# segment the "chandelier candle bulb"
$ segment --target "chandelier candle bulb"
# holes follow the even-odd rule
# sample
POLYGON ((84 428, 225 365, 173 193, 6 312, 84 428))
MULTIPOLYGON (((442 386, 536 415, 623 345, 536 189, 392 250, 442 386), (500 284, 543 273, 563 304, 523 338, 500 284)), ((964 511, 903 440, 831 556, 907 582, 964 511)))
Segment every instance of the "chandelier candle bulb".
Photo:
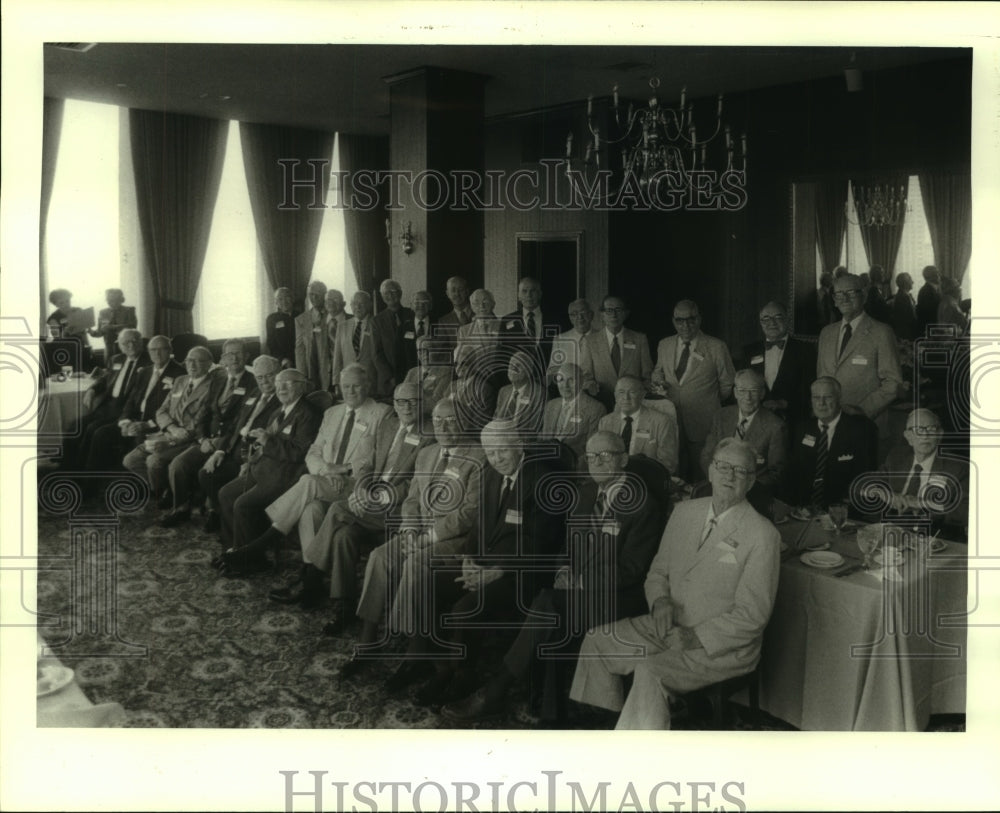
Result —
POLYGON ((680 109, 683 111, 685 107, 686 93, 686 87, 684 87, 681 92, 680 103, 680 109))
POLYGON ((572 153, 572 149, 573 135, 571 131, 567 136, 566 145, 566 157, 571 159, 572 153))
POLYGON ((718 96, 717 115, 717 119, 721 119, 723 104, 723 95, 720 93, 718 96))
POLYGON ((599 130, 595 130, 594 135, 594 146, 595 152, 599 150, 600 146, 600 134, 599 130))
POLYGON ((619 104, 618 91, 618 85, 616 84, 613 88, 613 104, 615 109, 617 109, 619 104))
POLYGON ((587 115, 589 119, 592 115, 593 97, 592 95, 588 97, 587 108, 587 115))
POLYGON ((725 128, 725 137, 727 150, 731 153, 732 149, 731 134, 730 127, 728 124, 725 128))

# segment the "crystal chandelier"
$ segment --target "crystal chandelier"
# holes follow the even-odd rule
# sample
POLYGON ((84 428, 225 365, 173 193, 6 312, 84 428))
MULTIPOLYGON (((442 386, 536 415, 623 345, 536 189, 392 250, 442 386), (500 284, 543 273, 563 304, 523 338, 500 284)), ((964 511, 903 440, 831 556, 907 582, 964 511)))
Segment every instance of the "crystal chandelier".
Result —
POLYGON ((682 91, 677 108, 661 105, 657 93, 661 81, 654 76, 648 81, 652 92, 647 107, 634 109, 631 101, 624 113, 619 103, 618 85, 613 87, 614 134, 603 134, 593 118, 593 95, 587 99, 587 121, 590 134, 582 159, 574 155, 574 134, 567 135, 565 166, 567 176, 576 191, 591 200, 620 195, 625 188, 634 190, 637 184, 643 195, 654 194, 657 187, 664 183, 673 189, 691 189, 694 174, 700 176, 697 182, 701 188, 718 188, 728 175, 729 182, 744 185, 747 162, 747 138, 744 132, 737 141, 728 124, 723 124, 723 95, 718 94, 714 123, 709 131, 697 129, 692 102, 686 102, 686 87, 682 91), (622 175, 614 190, 610 188, 611 169, 601 170, 601 145, 608 147, 609 163, 614 152, 620 149, 622 175), (716 139, 724 135, 724 148, 716 139), (604 184, 597 183, 603 173, 604 184))
POLYGON ((907 194, 904 186, 895 187, 889 184, 878 184, 866 186, 852 184, 854 199, 854 207, 857 218, 856 226, 875 227, 895 226, 903 221, 907 208, 907 194))

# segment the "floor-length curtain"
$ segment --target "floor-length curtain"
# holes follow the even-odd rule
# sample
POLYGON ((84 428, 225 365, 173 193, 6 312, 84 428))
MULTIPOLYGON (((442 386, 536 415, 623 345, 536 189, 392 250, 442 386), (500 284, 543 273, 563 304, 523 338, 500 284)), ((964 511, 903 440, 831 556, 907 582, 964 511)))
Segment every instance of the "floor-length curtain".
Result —
MULTIPOLYGON (((867 225, 863 222, 858 225, 869 266, 880 265, 886 273, 886 284, 890 282, 894 275, 895 262, 900 245, 905 219, 905 206, 897 223, 882 225, 867 225)), ((863 206, 859 208, 859 196, 862 189, 870 189, 876 186, 887 188, 891 194, 905 194, 909 179, 904 175, 885 176, 862 182, 851 181, 856 210, 863 221, 865 215, 863 206)))
POLYGON ((228 122, 187 115, 132 109, 129 113, 130 138, 139 218, 147 264, 155 292, 154 333, 171 336, 193 331, 192 309, 205 257, 212 218, 219 188, 225 151, 228 122))
POLYGON ((284 126, 240 122, 240 130, 244 164, 257 237, 271 289, 288 286, 296 299, 304 296, 312 273, 330 179, 333 136, 328 133, 284 126), (312 179, 317 184, 310 188, 312 179))
POLYGON ((960 283, 964 277, 971 254, 971 177, 967 174, 958 175, 933 173, 919 173, 919 180, 924 209, 931 237, 936 267, 945 276, 952 277, 960 283))
MULTIPOLYGON (((39 279, 41 296, 40 313, 40 324, 44 326, 48 310, 47 298, 49 290, 46 255, 47 221, 52 195, 58 155, 64 109, 64 100, 48 97, 43 99, 42 156, 42 167, 39 224, 39 279)), ((41 334, 43 338, 47 333, 43 326, 41 334)))
POLYGON ((816 183, 816 198, 815 213, 816 235, 823 271, 830 272, 839 264, 846 224, 847 185, 842 177, 840 179, 823 181, 816 183))
POLYGON ((345 231, 349 257, 351 261, 359 290, 371 292, 376 288, 379 282, 389 276, 388 259, 388 247, 385 240, 386 228, 385 224, 384 195, 370 207, 360 193, 357 202, 353 200, 354 187, 353 183, 354 173, 361 171, 375 172, 388 169, 388 141, 383 137, 349 136, 340 133, 339 142, 340 168, 345 173, 344 194, 345 231))

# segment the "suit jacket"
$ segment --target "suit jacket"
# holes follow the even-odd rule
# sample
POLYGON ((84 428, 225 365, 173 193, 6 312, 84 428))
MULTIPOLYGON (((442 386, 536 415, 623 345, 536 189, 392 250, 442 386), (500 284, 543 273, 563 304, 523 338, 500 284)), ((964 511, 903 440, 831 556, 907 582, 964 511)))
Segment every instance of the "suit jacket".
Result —
POLYGON ((296 363, 296 319, 291 313, 275 312, 268 315, 265 322, 265 352, 281 361, 287 360, 293 367, 296 363))
POLYGON ((895 334, 888 325, 876 321, 863 313, 843 353, 839 353, 841 322, 827 326, 820 332, 817 365, 817 377, 832 376, 840 382, 842 389, 842 403, 859 407, 869 418, 874 419, 883 413, 896 398, 902 379, 895 334))
MULTIPOLYGON (((124 371, 127 360, 126 354, 119 353, 109 358, 105 371, 91 384, 90 388, 94 394, 94 398, 92 406, 94 410, 101 404, 110 399, 118 378, 124 371)), ((143 350, 133 363, 129 375, 129 379, 123 382, 121 390, 113 406, 115 412, 120 413, 139 378, 139 372, 141 368, 151 363, 147 353, 143 350)))
POLYGON ((384 345, 379 326, 371 316, 362 327, 360 338, 360 352, 356 354, 353 345, 353 334, 358 321, 354 315, 340 324, 333 353, 332 381, 339 384, 339 375, 346 366, 353 363, 359 363, 367 369, 374 395, 391 395, 393 375, 388 361, 383 354, 384 345))
POLYGON ((626 328, 621 330, 622 349, 620 371, 616 373, 612 363, 606 330, 602 329, 587 335, 580 344, 580 362, 585 386, 592 381, 596 381, 602 391, 612 393, 619 378, 626 375, 632 375, 649 385, 653 368, 646 335, 626 328))
MULTIPOLYGON (((396 342, 394 350, 394 368, 396 372, 397 384, 413 368, 419 365, 416 343, 417 336, 415 315, 403 323, 396 333, 396 342)), ((425 319, 423 336, 431 337, 434 323, 428 315, 425 319)))
POLYGON ((435 440, 429 435, 421 435, 417 421, 403 437, 394 458, 390 460, 389 456, 400 425, 399 418, 394 414, 389 414, 381 422, 375 437, 375 471, 379 476, 379 481, 392 490, 394 495, 389 504, 389 511, 397 508, 406 497, 414 471, 418 454, 422 449, 433 444, 435 440))
MULTIPOLYGON (((546 370, 547 382, 552 383, 559 367, 566 363, 574 363, 581 367, 582 344, 585 336, 579 333, 574 328, 560 334, 553 340, 546 370)), ((603 328, 591 328, 590 334, 602 332, 603 328)))
POLYGON ((263 490, 278 495, 291 487, 306 470, 305 458, 322 420, 322 414, 303 396, 285 417, 280 406, 272 412, 272 416, 267 425, 268 434, 261 447, 260 454, 250 462, 250 473, 254 480, 263 490))
MULTIPOLYGON (((629 451, 630 455, 642 454, 661 462, 672 475, 678 471, 679 439, 679 432, 676 419, 666 412, 643 405, 633 420, 631 445, 629 451)), ((606 430, 620 435, 622 431, 622 414, 617 410, 600 419, 598 426, 600 430, 606 430)))
POLYGON ((869 289, 864 308, 865 312, 874 319, 885 324, 891 324, 892 318, 892 311, 890 305, 883 296, 880 290, 873 285, 869 289))
POLYGON ((927 326, 937 323, 938 308, 941 298, 939 290, 929 283, 925 283, 918 292, 916 306, 916 334, 918 338, 925 335, 927 326))
POLYGON ((528 393, 524 400, 519 400, 512 384, 507 384, 499 391, 496 401, 495 418, 509 418, 514 420, 520 430, 536 434, 541 431, 547 392, 544 386, 540 384, 528 384, 528 393))
POLYGON ((116 308, 101 308, 98 315, 96 331, 102 336, 105 348, 105 365, 107 366, 115 351, 118 336, 121 330, 128 328, 137 328, 137 320, 135 307, 122 305, 116 308))
POLYGON ((523 350, 530 353, 536 360, 539 372, 546 369, 551 355, 553 340, 550 334, 553 332, 552 325, 538 324, 535 329, 541 334, 529 339, 522 306, 516 310, 501 317, 500 324, 500 335, 505 344, 509 344, 519 350, 523 350))
MULTIPOLYGON (((380 424, 392 411, 390 407, 369 398, 355 410, 353 426, 342 463, 351 464, 353 476, 372 471, 375 465, 375 438, 380 424)), ((338 456, 340 441, 338 435, 347 415, 348 407, 342 403, 325 410, 319 430, 305 457, 306 466, 310 474, 318 474, 326 464, 333 464, 338 456)))
POLYGON ((692 628, 703 648, 685 651, 684 657, 696 675, 701 665, 715 677, 720 670, 740 674, 751 671, 759 661, 762 636, 772 612, 777 589, 780 563, 780 536, 776 528, 759 514, 744 500, 725 513, 706 541, 701 542, 712 498, 703 498, 676 504, 645 582, 645 593, 650 609, 659 598, 668 597, 674 605, 674 623, 692 628))
POLYGON ((657 350, 657 362, 653 372, 653 383, 662 380, 666 388, 667 397, 677 405, 686 440, 692 443, 702 443, 709 429, 712 417, 724 401, 730 397, 733 387, 735 370, 728 348, 720 339, 700 333, 692 345, 686 369, 680 382, 676 376, 676 354, 680 339, 676 334, 660 341, 657 350))
POLYGON ((578 459, 583 456, 588 438, 598 430, 600 421, 607 412, 600 402, 581 391, 564 424, 559 426, 565 401, 562 397, 550 400, 545 404, 541 435, 542 439, 552 439, 561 441, 575 453, 578 459))
POLYGON ((403 382, 418 386, 420 392, 421 408, 424 413, 429 414, 437 402, 448 395, 452 379, 452 371, 451 367, 439 366, 422 367, 416 366, 408 371, 403 382))
POLYGON ((171 358, 165 366, 155 385, 146 399, 146 392, 156 368, 151 364, 147 367, 141 368, 120 416, 123 420, 138 421, 146 423, 155 423, 156 414, 160 406, 170 392, 176 379, 186 374, 186 368, 171 358), (143 409, 143 398, 146 402, 143 409))
MULTIPOLYGON (((817 345, 788 335, 773 386, 767 389, 764 400, 785 400, 788 405, 784 410, 773 409, 779 416, 786 419, 792 428, 801 420, 811 415, 811 400, 810 387, 816 376, 817 345)), ((747 367, 758 372, 763 378, 765 371, 765 342, 762 340, 746 345, 744 349, 744 359, 747 367)))
POLYGON ((916 329, 917 319, 915 305, 911 298, 911 294, 898 291, 892 301, 892 319, 891 324, 895 333, 900 339, 912 340, 917 337, 916 329))
POLYGON ((394 382, 392 386, 400 382, 405 374, 407 368, 397 369, 397 344, 405 324, 413 321, 414 313, 411 308, 401 307, 395 312, 387 308, 380 310, 373 318, 378 328, 378 334, 382 347, 382 354, 393 373, 394 382), (398 325, 396 318, 397 314, 399 318, 398 325))
MULTIPOLYGON (((935 526, 948 525, 963 529, 968 524, 969 502, 969 465, 967 461, 943 456, 940 447, 929 471, 925 490, 918 492, 918 497, 935 526), (946 506, 950 506, 949 511, 935 510, 946 506)), ((914 461, 913 449, 904 444, 892 448, 878 471, 878 478, 895 494, 902 494, 914 461)))
POLYGON ((309 308, 294 319, 295 345, 295 368, 307 376, 315 389, 328 390, 331 383, 331 360, 332 354, 325 323, 325 315, 321 318, 317 317, 315 309, 309 308), (313 354, 314 346, 318 362, 314 363, 313 354))
MULTIPOLYGON (((266 396, 256 389, 241 400, 240 410, 230 424, 227 434, 217 442, 216 448, 223 451, 228 455, 243 451, 247 448, 246 437, 242 432, 253 414, 259 399, 266 396)), ((275 411, 281 407, 276 395, 272 394, 269 400, 253 419, 247 428, 247 434, 253 429, 266 428, 272 418, 275 411)))
POLYGON ((471 374, 462 379, 453 379, 447 394, 454 398, 456 417, 464 437, 474 443, 478 442, 480 432, 492 418, 495 412, 497 400, 497 393, 480 364, 471 374))
MULTIPOLYGON (((859 475, 876 470, 878 435, 875 425, 865 416, 842 413, 828 450, 823 489, 823 505, 846 500, 848 496, 851 483, 859 475)), ((803 427, 792 447, 785 490, 786 500, 794 505, 806 505, 811 502, 813 485, 816 474, 816 441, 821 431, 815 417, 803 427)))
POLYGON ((173 424, 184 430, 184 437, 177 437, 177 441, 194 441, 198 435, 198 419, 206 404, 218 378, 219 369, 206 373, 190 393, 186 392, 192 376, 185 374, 175 380, 168 397, 163 400, 156 414, 155 419, 158 427, 162 430, 173 424))
POLYGON ((404 525, 433 529, 435 537, 432 553, 437 554, 458 554, 467 550, 468 537, 478 520, 482 469, 486 465, 482 447, 465 445, 457 447, 440 474, 435 473, 439 466, 441 450, 437 444, 431 444, 418 452, 415 470, 406 498, 402 505, 401 514, 404 525))
POLYGON ((223 370, 221 375, 217 375, 213 380, 211 389, 196 420, 196 432, 198 438, 220 438, 228 433, 232 423, 236 418, 247 396, 258 392, 256 379, 250 371, 244 370, 238 379, 231 393, 223 400, 228 380, 228 374, 223 370))
MULTIPOLYGON (((755 449, 757 456, 757 483, 773 488, 781 483, 787 461, 789 440, 787 426, 778 416, 764 407, 760 407, 749 424, 743 440, 755 449)), ((736 436, 736 430, 739 419, 739 406, 722 407, 713 418, 701 457, 701 469, 707 473, 715 446, 723 438, 736 436)))

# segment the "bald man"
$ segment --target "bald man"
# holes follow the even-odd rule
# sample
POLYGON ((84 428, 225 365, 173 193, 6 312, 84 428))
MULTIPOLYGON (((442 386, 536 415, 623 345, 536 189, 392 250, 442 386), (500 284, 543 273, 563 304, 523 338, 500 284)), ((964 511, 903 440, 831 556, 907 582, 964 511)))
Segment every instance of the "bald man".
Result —
POLYGON ((349 365, 356 363, 365 368, 370 384, 370 392, 375 398, 392 392, 391 388, 385 389, 393 377, 391 366, 383 351, 384 345, 379 324, 372 315, 372 299, 368 293, 359 290, 351 299, 353 315, 342 323, 338 329, 333 354, 332 374, 334 382, 339 382, 341 372, 349 365))
POLYGON ((576 299, 568 305, 568 315, 573 327, 569 330, 562 333, 553 340, 547 371, 547 381, 550 385, 554 383, 560 366, 566 363, 580 364, 582 342, 587 335, 600 332, 600 328, 594 325, 594 312, 587 299, 576 299))
POLYGON ((307 309, 295 319, 295 366, 308 380, 312 389, 328 390, 331 383, 330 361, 331 357, 326 320, 325 299, 327 288, 323 282, 315 280, 310 282, 307 291, 307 309))

